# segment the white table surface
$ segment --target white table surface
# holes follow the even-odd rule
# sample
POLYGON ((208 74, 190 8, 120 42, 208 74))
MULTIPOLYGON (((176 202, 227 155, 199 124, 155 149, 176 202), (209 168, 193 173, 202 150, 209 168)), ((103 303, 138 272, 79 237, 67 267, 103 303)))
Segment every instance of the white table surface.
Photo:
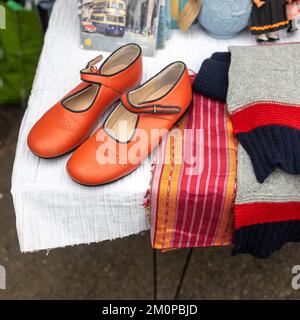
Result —
MULTIPOLYGON (((53 10, 45 40, 28 106, 20 129, 12 179, 12 192, 15 210, 17 229, 21 252, 27 252, 79 244, 85 244, 123 237, 138 233, 149 228, 143 205, 144 195, 149 185, 151 168, 149 159, 136 171, 123 179, 108 185, 96 187, 85 187, 77 184, 70 179, 65 170, 65 165, 69 155, 53 160, 43 160, 33 155, 28 148, 26 141, 29 130, 42 114, 79 82, 79 70, 85 66, 88 61, 99 54, 99 52, 81 50, 79 44, 79 23, 77 15, 77 0, 57 0, 53 10)), ((175 60, 183 60, 193 71, 198 71, 202 61, 216 51, 226 51, 228 45, 244 45, 255 44, 255 40, 247 31, 232 40, 216 40, 206 35, 198 26, 194 26, 187 34, 175 31, 171 40, 167 42, 166 48, 158 51, 154 58, 144 58, 144 80, 156 73, 167 64, 175 60)), ((299 34, 289 38, 283 33, 282 41, 299 41, 299 34)))

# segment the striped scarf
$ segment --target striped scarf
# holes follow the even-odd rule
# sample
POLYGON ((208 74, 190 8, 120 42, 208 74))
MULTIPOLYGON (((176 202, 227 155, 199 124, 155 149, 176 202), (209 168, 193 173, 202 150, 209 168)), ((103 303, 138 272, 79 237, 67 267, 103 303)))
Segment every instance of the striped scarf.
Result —
POLYGON ((236 154, 233 135, 232 126, 227 114, 225 104, 210 99, 194 92, 193 100, 188 113, 177 126, 175 133, 171 132, 159 146, 153 166, 151 185, 148 195, 148 203, 150 211, 151 237, 152 247, 164 251, 176 248, 218 246, 232 244, 233 236, 233 224, 232 203, 234 196, 236 172, 236 154))

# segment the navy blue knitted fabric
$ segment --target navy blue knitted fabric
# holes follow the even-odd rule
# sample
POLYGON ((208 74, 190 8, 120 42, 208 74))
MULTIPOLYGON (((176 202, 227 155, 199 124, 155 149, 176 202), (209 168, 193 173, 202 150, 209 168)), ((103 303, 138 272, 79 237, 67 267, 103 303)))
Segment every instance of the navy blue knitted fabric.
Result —
POLYGON ((213 54, 211 58, 205 60, 202 65, 192 85, 193 91, 197 92, 212 99, 219 101, 226 102, 228 87, 228 75, 230 64, 230 60, 231 56, 229 52, 219 52, 213 54))
POLYGON ((300 161, 296 161, 300 158, 300 131, 293 128, 282 126, 266 126, 264 127, 259 127, 250 132, 244 133, 239 133, 237 136, 239 141, 250 156, 256 177, 258 182, 263 183, 266 178, 273 172, 276 167, 278 167, 290 174, 300 174, 300 161))
POLYGON ((218 61, 223 62, 230 65, 231 59, 231 53, 229 52, 217 52, 212 54, 211 59, 218 61))
POLYGON ((268 258, 276 251, 281 249, 283 245, 289 242, 300 242, 300 221, 286 221, 284 222, 275 222, 271 223, 259 224, 243 227, 235 232, 235 246, 232 252, 232 256, 239 254, 245 253, 250 254, 257 258, 264 259, 268 258))

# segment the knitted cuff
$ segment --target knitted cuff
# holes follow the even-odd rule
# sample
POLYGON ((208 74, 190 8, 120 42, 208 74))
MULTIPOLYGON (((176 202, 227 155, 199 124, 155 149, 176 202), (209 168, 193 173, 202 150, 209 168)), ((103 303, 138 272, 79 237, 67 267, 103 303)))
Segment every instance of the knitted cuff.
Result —
POLYGON ((206 59, 201 66, 200 70, 195 79, 192 86, 194 91, 215 100, 226 102, 227 93, 228 89, 228 72, 230 64, 230 53, 216 53, 211 57, 215 58, 206 59))
POLYGON ((250 157, 257 180, 262 184, 268 176, 273 172, 276 167, 278 167, 290 174, 296 174, 300 173, 300 131, 292 128, 277 126, 267 126, 258 128, 248 133, 241 133, 237 135, 238 139, 250 157))
POLYGON ((257 180, 261 183, 278 167, 290 174, 296 174, 300 173, 300 107, 296 106, 289 106, 273 103, 261 102, 246 107, 240 111, 233 114, 231 118, 233 123, 234 131, 239 141, 247 152, 250 157, 257 180))
POLYGON ((247 253, 252 255, 257 258, 265 259, 270 257, 272 253, 280 249, 284 245, 289 242, 300 242, 300 221, 286 221, 288 222, 283 222, 260 224, 244 227, 236 231, 235 238, 235 246, 232 253, 233 256, 239 254, 243 253, 247 253))

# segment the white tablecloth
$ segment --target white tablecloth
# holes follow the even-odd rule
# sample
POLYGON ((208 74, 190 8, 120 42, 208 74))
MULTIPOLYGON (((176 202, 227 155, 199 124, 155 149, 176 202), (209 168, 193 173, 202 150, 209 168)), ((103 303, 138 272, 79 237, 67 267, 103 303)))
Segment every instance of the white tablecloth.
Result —
MULTIPOLYGON (((52 14, 30 99, 20 130, 12 179, 12 192, 16 216, 17 229, 21 251, 26 252, 85 243, 99 242, 104 240, 127 236, 138 233, 149 228, 143 206, 144 195, 148 187, 150 178, 150 160, 148 160, 135 172, 123 179, 108 185, 97 187, 85 187, 77 184, 68 177, 64 167, 69 155, 53 160, 43 160, 33 155, 28 148, 26 141, 28 132, 32 126, 46 110, 78 83, 79 79, 79 70, 85 66, 87 62, 100 53, 98 52, 81 50, 79 46, 79 24, 77 14, 77 0, 57 0, 52 14)), ((207 36, 195 25, 192 30, 186 34, 176 31, 164 50, 159 50, 154 58, 144 58, 144 80, 153 75, 166 65, 175 60, 183 60, 193 71, 198 71, 202 61, 216 51, 226 51, 228 45, 239 44, 255 44, 255 39, 246 32, 231 40, 216 40, 207 36)), ((299 41, 300 35, 289 37, 289 41, 299 41)), ((286 34, 281 41, 287 41, 286 34)))

